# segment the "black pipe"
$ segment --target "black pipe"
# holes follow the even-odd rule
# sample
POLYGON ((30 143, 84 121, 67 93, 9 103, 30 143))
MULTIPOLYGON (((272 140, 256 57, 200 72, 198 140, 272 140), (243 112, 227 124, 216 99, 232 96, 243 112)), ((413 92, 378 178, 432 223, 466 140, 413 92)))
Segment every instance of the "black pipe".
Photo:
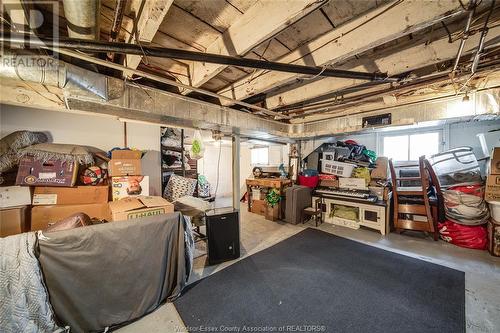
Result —
POLYGON ((76 49, 81 51, 106 53, 110 52, 122 54, 144 55, 153 57, 168 58, 220 64, 285 72, 291 73, 343 78, 364 80, 371 81, 393 81, 396 79, 389 78, 384 74, 359 72, 318 67, 319 66, 306 66, 259 60, 228 56, 184 50, 160 47, 155 47, 133 44, 114 42, 106 42, 64 38, 54 40, 45 37, 14 34, 5 34, 0 36, 0 43, 19 45, 24 45, 28 48, 55 48, 76 49))

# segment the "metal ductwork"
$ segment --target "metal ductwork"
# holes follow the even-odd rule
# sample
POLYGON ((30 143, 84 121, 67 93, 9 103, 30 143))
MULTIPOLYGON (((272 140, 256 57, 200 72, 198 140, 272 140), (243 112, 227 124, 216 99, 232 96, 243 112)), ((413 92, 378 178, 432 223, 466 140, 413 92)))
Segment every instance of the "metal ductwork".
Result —
POLYGON ((68 89, 72 88, 81 91, 90 92, 105 100, 116 97, 116 93, 111 93, 108 87, 108 78, 104 75, 87 70, 58 60, 49 56, 31 55, 19 55, 6 53, 1 55, 0 68, 0 78, 9 78, 63 88, 68 89))
POLYGON ((98 40, 100 35, 99 22, 101 0, 63 0, 64 12, 68 27, 68 36, 71 38, 75 38, 89 40, 98 40))

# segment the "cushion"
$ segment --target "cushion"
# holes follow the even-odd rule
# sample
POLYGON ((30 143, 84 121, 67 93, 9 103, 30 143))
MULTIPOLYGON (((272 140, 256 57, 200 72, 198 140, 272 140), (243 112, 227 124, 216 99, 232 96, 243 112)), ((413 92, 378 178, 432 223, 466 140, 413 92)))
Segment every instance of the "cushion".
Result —
POLYGON ((197 183, 196 179, 187 178, 173 174, 170 177, 164 192, 163 197, 171 202, 176 200, 184 196, 192 196, 195 191, 197 183))
POLYGON ((27 147, 18 151, 17 156, 21 158, 27 155, 33 155, 36 159, 44 161, 53 160, 60 160, 70 162, 76 162, 80 164, 94 164, 93 154, 98 152, 103 153, 103 152, 96 148, 92 147, 76 145, 66 144, 42 143, 27 147))
POLYGON ((16 131, 4 137, 0 140, 0 172, 5 172, 18 164, 19 159, 16 153, 21 149, 27 147, 33 144, 47 142, 48 140, 47 135, 42 132, 16 131))

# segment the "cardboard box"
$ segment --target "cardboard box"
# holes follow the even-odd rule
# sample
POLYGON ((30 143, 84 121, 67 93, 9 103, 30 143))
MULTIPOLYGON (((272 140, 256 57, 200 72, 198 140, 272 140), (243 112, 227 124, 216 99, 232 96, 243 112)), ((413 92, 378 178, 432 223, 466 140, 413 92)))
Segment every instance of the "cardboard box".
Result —
POLYGON ((0 187, 0 208, 6 208, 27 205, 31 205, 31 191, 29 187, 23 186, 25 187, 19 186, 8 186, 6 187, 0 187))
POLYGON ((380 179, 384 180, 388 179, 388 169, 389 171, 388 162, 388 158, 382 156, 377 158, 376 163, 376 168, 372 170, 370 176, 374 179, 380 179))
POLYGON ((141 159, 142 153, 141 151, 133 150, 116 150, 112 152, 112 159, 108 163, 108 169, 110 176, 117 176, 142 175, 142 170, 141 159))
POLYGON ((6 237, 12 235, 19 234, 30 230, 30 206, 21 206, 17 207, 13 207, 5 209, 0 209, 0 237, 6 237))
POLYGON ((119 200, 128 197, 141 196, 149 196, 149 176, 123 176, 121 177, 112 177, 111 190, 112 188, 112 201, 119 200))
POLYGON ((31 156, 26 156, 20 160, 16 181, 16 185, 30 185, 37 186, 35 185, 50 186, 64 186, 69 187, 74 185, 76 181, 78 173, 78 165, 73 162, 65 162, 58 160, 51 160, 44 162, 35 159, 31 156))
POLYGON ((31 231, 44 230, 47 226, 76 213, 85 213, 91 218, 95 218, 110 221, 111 219, 108 203, 101 203, 99 204, 89 204, 67 205, 36 206, 32 208, 31 215, 31 231))
POLYGON ((126 198, 116 201, 110 202, 109 205, 112 217, 112 221, 119 221, 132 219, 163 214, 174 212, 174 205, 163 198, 158 196, 141 196, 139 197, 132 197, 126 198))
POLYGON ((500 147, 495 147, 491 155, 491 160, 490 164, 489 173, 493 175, 500 175, 500 147))
POLYGON ((252 202, 251 211, 252 213, 261 215, 265 216, 267 208, 267 202, 266 204, 265 200, 253 200, 252 202))
POLYGON ((500 175, 488 175, 487 177, 485 195, 485 200, 488 201, 500 201, 500 175))
POLYGON ((140 175, 142 172, 141 164, 141 160, 135 159, 113 159, 108 162, 108 169, 110 176, 119 176, 136 175, 140 175))
POLYGON ((96 186, 79 186, 71 188, 57 187, 35 187, 33 198, 33 205, 66 205, 83 204, 106 203, 108 202, 109 192, 109 186, 105 185, 100 185, 96 186))
POLYGON ((339 178, 339 188, 346 189, 350 189, 363 190, 367 189, 366 183, 364 178, 339 178))
POLYGON ((142 153, 142 151, 136 150, 113 150, 111 153, 111 158, 114 159, 141 159, 142 153))
POLYGON ((319 184, 317 185, 324 187, 333 187, 338 188, 339 184, 339 180, 337 179, 320 179, 319 184))

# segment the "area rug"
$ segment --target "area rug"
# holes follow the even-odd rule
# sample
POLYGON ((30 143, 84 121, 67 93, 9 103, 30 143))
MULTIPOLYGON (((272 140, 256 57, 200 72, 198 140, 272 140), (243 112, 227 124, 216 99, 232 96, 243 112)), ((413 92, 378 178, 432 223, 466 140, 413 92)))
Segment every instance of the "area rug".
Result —
POLYGON ((258 332, 451 332, 465 332, 465 278, 463 272, 366 245, 314 229, 309 228, 267 249, 246 258, 192 285, 174 303, 189 332, 209 331, 258 332))

